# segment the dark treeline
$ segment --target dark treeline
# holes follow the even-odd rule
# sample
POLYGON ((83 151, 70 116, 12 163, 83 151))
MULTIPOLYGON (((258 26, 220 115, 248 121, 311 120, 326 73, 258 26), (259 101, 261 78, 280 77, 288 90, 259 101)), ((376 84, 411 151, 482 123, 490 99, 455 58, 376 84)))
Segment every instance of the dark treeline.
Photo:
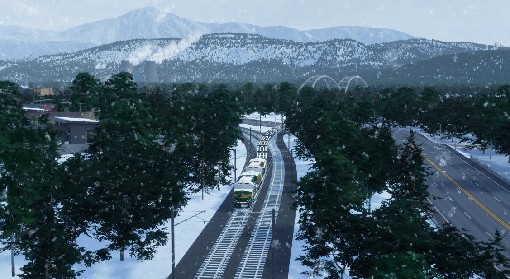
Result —
POLYGON ((508 260, 501 255, 500 233, 489 243, 479 242, 449 225, 434 229, 427 222, 431 209, 426 201, 428 194, 425 178, 429 173, 424 167, 421 151, 412 134, 404 146, 396 146, 390 133, 393 126, 420 126, 428 132, 469 139, 483 148, 491 146, 506 154, 510 153, 509 140, 510 87, 469 91, 457 88, 355 88, 347 92, 306 87, 299 91, 292 83, 268 84, 170 84, 143 86, 136 84, 129 73, 118 73, 103 83, 88 73, 79 73, 70 86, 61 90, 57 100, 69 100, 71 107, 65 108, 57 101, 57 108, 73 111, 94 111, 99 121, 87 158, 79 154, 60 164, 55 161, 59 156, 56 134, 45 115, 36 120, 28 118, 21 105, 27 99, 15 83, 0 82, 0 230, 1 248, 26 257, 27 263, 22 269, 22 278, 75 278, 84 271, 76 269, 77 264, 88 266, 113 257, 117 250, 123 258, 124 251, 141 260, 151 259, 157 248, 168 241, 162 226, 171 216, 172 208, 179 209, 186 205, 189 193, 207 190, 219 184, 227 184, 226 177, 229 171, 229 152, 241 135, 238 126, 241 114, 255 112, 263 114, 275 112, 287 115, 286 128, 298 137, 297 155, 316 159, 313 168, 297 185, 294 207, 301 212, 301 238, 307 241, 307 254, 300 259, 316 272, 326 272, 330 278, 340 278, 347 267, 356 278, 468 278, 475 274, 490 278, 503 278, 505 271, 498 271, 495 266, 508 267, 508 260), (386 190, 393 196, 378 209, 369 208, 371 196, 386 190), (100 240, 105 245, 96 249, 80 246, 83 236, 100 240))
POLYGON ((370 94, 373 99, 377 100, 372 107, 377 115, 398 125, 408 125, 419 126, 429 133, 442 135, 449 138, 456 137, 473 145, 477 145, 484 150, 491 146, 502 154, 510 155, 510 86, 506 85, 489 91, 464 94, 457 93, 453 94, 449 91, 444 92, 436 88, 425 88, 421 91, 417 91, 410 88, 386 89, 374 91, 370 94))
MULTIPOLYGON (((343 114, 358 123, 367 123, 383 119, 394 125, 419 127, 431 134, 440 134, 449 138, 454 137, 473 145, 479 145, 482 150, 492 147, 502 154, 510 155, 510 84, 492 88, 463 86, 453 87, 442 86, 438 87, 421 87, 417 88, 405 87, 355 88, 346 93, 341 90, 320 89, 314 90, 320 93, 335 96, 334 100, 338 105, 343 114)), ((271 112, 286 114, 289 110, 290 106, 297 101, 297 87, 293 84, 284 82, 277 85, 273 84, 256 84, 250 83, 237 87, 244 99, 244 112, 251 112, 256 111, 265 114, 271 112)), ((307 93, 302 91, 302 95, 307 93)))

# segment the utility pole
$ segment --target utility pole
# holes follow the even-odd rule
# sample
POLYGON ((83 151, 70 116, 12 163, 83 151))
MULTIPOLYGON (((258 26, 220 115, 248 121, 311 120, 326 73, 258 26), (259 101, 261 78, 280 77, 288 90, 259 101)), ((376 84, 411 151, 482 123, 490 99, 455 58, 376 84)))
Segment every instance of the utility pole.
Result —
POLYGON ((175 243, 174 230, 174 226, 175 210, 173 205, 172 204, 171 211, 171 236, 172 254, 172 279, 175 279, 175 243))
POLYGON ((248 154, 252 153, 251 152, 252 138, 252 129, 250 125, 249 132, 249 137, 248 150, 249 148, 248 154))

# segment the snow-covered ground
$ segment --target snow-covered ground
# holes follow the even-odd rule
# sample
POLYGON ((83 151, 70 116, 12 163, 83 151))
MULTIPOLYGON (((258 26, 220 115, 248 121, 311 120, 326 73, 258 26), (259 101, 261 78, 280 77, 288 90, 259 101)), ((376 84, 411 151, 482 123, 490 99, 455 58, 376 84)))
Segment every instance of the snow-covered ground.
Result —
MULTIPOLYGON (((305 279, 310 277, 300 274, 306 271, 311 271, 308 267, 302 265, 300 261, 296 260, 299 256, 304 255, 303 247, 306 243, 302 240, 297 240, 296 237, 300 227, 298 223, 300 217, 299 210, 296 214, 293 239, 291 249, 291 259, 289 269, 289 279, 305 279)), ((299 181, 309 170, 314 161, 310 160, 305 160, 299 159, 294 156, 295 163, 296 167, 297 180, 299 181)), ((284 141, 288 149, 290 143, 290 148, 294 149, 296 137, 290 134, 290 140, 288 135, 284 135, 284 141)))

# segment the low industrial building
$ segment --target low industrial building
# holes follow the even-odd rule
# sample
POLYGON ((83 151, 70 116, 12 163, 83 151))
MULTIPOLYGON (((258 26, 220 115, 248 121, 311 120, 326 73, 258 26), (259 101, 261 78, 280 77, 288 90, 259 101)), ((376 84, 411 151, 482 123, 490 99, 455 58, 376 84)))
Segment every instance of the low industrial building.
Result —
POLYGON ((62 154, 66 154, 85 151, 89 146, 95 135, 95 130, 99 122, 96 120, 95 115, 91 112, 28 112, 28 117, 34 119, 47 113, 49 121, 57 132, 59 141, 61 142, 60 151, 62 154))

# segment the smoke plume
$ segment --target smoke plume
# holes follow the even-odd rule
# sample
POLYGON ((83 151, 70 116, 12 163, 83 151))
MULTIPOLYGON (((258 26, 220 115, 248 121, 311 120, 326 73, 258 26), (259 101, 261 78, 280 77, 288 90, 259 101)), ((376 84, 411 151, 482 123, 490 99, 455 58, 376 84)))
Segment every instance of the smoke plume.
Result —
POLYGON ((196 34, 192 34, 187 37, 183 38, 179 42, 174 41, 163 47, 157 47, 150 45, 146 45, 139 48, 134 51, 130 54, 128 59, 130 63, 134 66, 138 65, 144 61, 154 61, 159 64, 166 60, 170 59, 174 57, 179 53, 183 51, 194 43, 198 41, 202 35, 197 33, 196 34))

